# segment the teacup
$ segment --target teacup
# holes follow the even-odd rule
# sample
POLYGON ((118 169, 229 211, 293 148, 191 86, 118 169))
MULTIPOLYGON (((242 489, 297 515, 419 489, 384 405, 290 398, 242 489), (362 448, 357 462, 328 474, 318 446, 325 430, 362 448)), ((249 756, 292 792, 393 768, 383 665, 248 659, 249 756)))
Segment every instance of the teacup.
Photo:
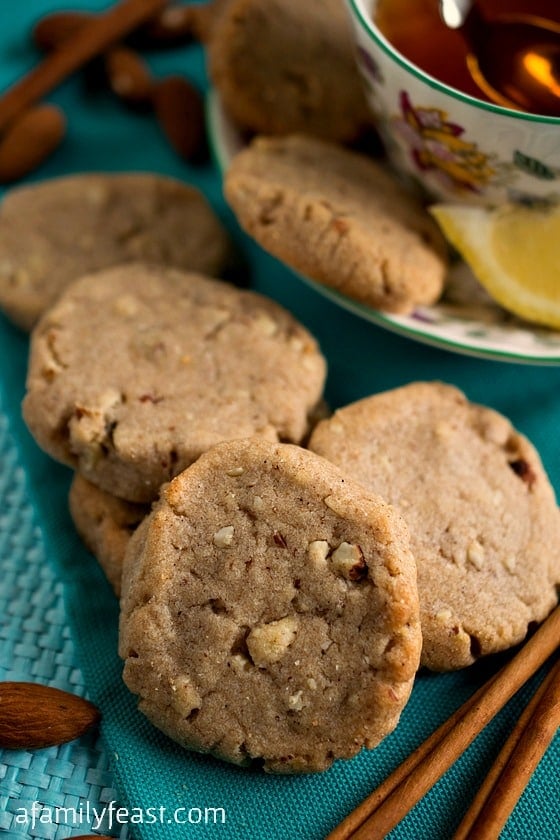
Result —
POLYGON ((560 204, 560 118, 535 115, 492 104, 463 93, 427 74, 395 49, 374 22, 377 0, 346 0, 354 29, 359 67, 365 81, 368 98, 389 158, 396 170, 419 185, 428 196, 439 201, 476 203, 493 206, 508 202, 560 204))

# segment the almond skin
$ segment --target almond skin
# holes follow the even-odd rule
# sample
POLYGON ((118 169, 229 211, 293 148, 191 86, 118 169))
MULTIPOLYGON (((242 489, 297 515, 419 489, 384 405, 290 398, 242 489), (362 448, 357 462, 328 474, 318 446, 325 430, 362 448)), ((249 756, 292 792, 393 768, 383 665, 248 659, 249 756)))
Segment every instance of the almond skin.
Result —
POLYGON ((66 120, 61 110, 54 105, 40 105, 30 109, 12 123, 0 141, 0 183, 10 183, 21 178, 36 168, 48 158, 62 142, 66 127, 66 120))
POLYGON ((179 156, 188 162, 194 162, 203 158, 206 152, 206 141, 204 111, 200 94, 194 86, 185 78, 178 76, 170 76, 157 84, 153 96, 154 110, 159 123, 168 140, 179 156))
POLYGON ((185 45, 193 39, 193 28, 196 12, 194 7, 176 4, 172 4, 167 7, 141 28, 138 34, 141 38, 144 46, 151 48, 185 45))
POLYGON ((126 47, 118 46, 108 51, 105 57, 105 70, 110 88, 120 99, 129 104, 136 105, 151 103, 154 83, 148 66, 136 52, 126 47))
POLYGON ((0 682, 0 748, 28 750, 62 744, 77 738, 98 722, 101 716, 97 707, 90 702, 76 695, 52 687, 26 682, 7 682, 0 682))

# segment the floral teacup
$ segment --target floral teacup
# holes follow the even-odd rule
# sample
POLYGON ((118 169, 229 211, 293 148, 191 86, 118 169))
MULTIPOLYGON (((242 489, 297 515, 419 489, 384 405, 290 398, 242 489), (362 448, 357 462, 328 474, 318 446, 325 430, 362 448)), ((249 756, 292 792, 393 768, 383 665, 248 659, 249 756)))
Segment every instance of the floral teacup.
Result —
POLYGON ((430 76, 408 60, 391 45, 373 21, 377 0, 346 0, 354 28, 359 66, 365 81, 367 94, 389 157, 396 169, 419 184, 429 196, 443 201, 480 203, 491 206, 509 202, 560 204, 560 118, 535 115, 491 104, 462 93, 430 76))

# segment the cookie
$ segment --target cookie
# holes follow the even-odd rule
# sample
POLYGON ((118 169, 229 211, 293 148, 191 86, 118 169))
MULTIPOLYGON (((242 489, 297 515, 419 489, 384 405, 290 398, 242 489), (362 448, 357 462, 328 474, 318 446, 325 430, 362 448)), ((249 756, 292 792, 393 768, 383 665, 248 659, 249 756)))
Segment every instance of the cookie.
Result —
POLYGON ((555 587, 560 581, 560 516, 551 486, 535 448, 505 417, 486 407, 470 403, 458 389, 441 383, 417 383, 373 396, 337 410, 331 419, 318 424, 308 445, 400 509, 408 525, 417 566, 423 640, 422 663, 439 672, 472 664, 480 656, 509 648, 524 639, 530 623, 542 621, 556 603, 555 587))
POLYGON ((207 62, 209 74, 226 110, 238 125, 255 133, 274 134, 305 133, 340 142, 353 140, 371 120, 364 92, 364 84, 358 72, 352 33, 343 0, 316 0, 312 3, 300 3, 294 0, 230 0, 219 6, 207 45, 207 62))
POLYGON ((79 277, 116 264, 140 260, 166 264, 219 277, 232 261, 232 247, 228 236, 202 194, 194 188, 158 174, 130 174, 82 174, 63 177, 14 189, 6 195, 0 208, 0 306, 13 321, 25 330, 30 330, 42 312, 53 303, 67 285, 79 277))
POLYGON ((149 506, 127 502, 101 490, 76 472, 71 485, 69 495, 69 509, 76 529, 85 545, 98 561, 116 595, 120 597, 122 570, 125 552, 131 536, 150 510, 149 506))
POLYGON ((422 206, 378 163, 358 153, 308 137, 293 136, 285 138, 258 138, 233 159, 225 178, 225 194, 241 225, 262 247, 297 271, 350 297, 378 309, 405 314, 417 305, 434 303, 441 294, 447 266, 446 246, 441 233, 422 206))
POLYGON ((412 687, 421 647, 414 562, 410 553, 406 526, 396 511, 320 457, 297 446, 254 439, 220 443, 164 488, 154 510, 131 538, 125 560, 120 630, 120 653, 125 661, 124 678, 130 690, 139 696, 139 708, 158 727, 187 748, 210 753, 236 764, 258 763, 271 772, 323 771, 334 759, 351 757, 363 747, 373 748, 395 726, 412 687))
POLYGON ((182 470, 217 441, 258 434, 273 440, 300 441, 307 433, 309 417, 322 395, 326 365, 315 340, 289 313, 272 300, 217 280, 164 267, 139 263, 115 267, 78 280, 66 290, 33 330, 26 394, 23 405, 24 418, 37 441, 50 455, 74 468, 104 491, 133 502, 149 502, 157 495, 160 485, 182 470))

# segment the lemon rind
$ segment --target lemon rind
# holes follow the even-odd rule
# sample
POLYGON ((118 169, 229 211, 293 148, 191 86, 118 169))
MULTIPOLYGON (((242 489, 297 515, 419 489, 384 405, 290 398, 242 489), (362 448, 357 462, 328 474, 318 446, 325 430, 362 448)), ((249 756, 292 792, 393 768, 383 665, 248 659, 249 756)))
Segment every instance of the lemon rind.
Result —
POLYGON ((428 208, 437 221, 447 239, 460 254, 489 294, 505 309, 524 319, 560 329, 560 299, 557 303, 536 295, 516 281, 516 278, 506 273, 493 253, 491 238, 495 211, 481 207, 462 205, 434 205, 428 208))

